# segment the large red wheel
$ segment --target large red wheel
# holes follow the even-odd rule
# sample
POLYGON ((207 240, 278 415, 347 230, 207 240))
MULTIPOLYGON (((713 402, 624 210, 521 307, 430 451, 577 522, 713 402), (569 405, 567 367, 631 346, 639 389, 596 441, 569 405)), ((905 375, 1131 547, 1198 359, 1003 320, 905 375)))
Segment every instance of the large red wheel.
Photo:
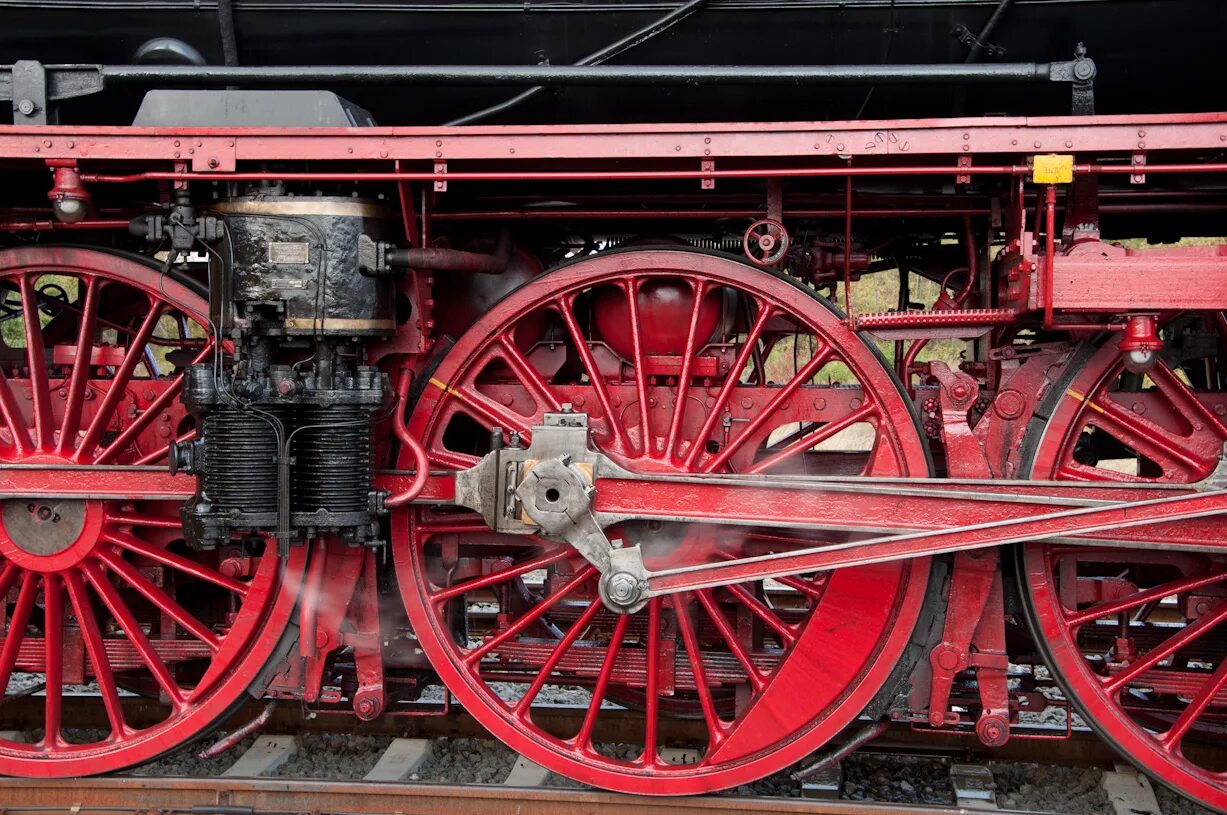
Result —
MULTIPOLYGON (((6 688, 4 715, 20 704, 37 720, 19 739, 0 739, 0 773, 45 777, 118 771, 200 737, 241 700, 276 647, 290 614, 294 597, 278 587, 302 569, 301 553, 282 568, 275 545, 239 544, 203 554, 184 546, 176 503, 138 500, 63 500, 32 496, 0 502, 0 632, 0 687, 6 688), (65 689, 85 685, 88 701, 103 708, 108 725, 101 733, 79 727, 65 689), (162 712, 133 721, 124 699, 137 693, 162 700, 162 712)), ((194 287, 132 258, 84 248, 34 247, 0 251, 0 463, 97 465, 97 491, 111 496, 106 479, 116 466, 154 464, 164 460, 170 439, 191 434, 191 424, 178 399, 182 367, 213 353, 206 326, 207 304, 194 287)))
MULTIPOLYGON (((1227 811, 1227 768, 1214 763, 1198 744, 1223 741, 1227 728, 1227 558, 1154 549, 1111 550, 1035 544, 1024 547, 1020 575, 1036 640, 1068 698, 1105 739, 1142 769, 1184 795, 1220 811, 1227 811)), ((1040 412, 1024 450, 1032 478, 1188 484, 1206 477, 1217 465, 1227 433, 1226 355, 1219 315, 1189 315, 1170 321, 1164 330, 1166 350, 1154 369, 1144 376, 1125 371, 1115 341, 1082 351, 1040 412)))
MULTIPOLYGON (((540 539, 494 535, 474 515, 438 509, 408 511, 393 518, 393 543, 399 584, 417 638, 447 687, 482 724, 523 755, 563 775, 606 788, 645 794, 694 794, 745 783, 779 770, 818 748, 862 712, 895 669, 923 606, 929 566, 925 559, 790 577, 656 599, 633 616, 614 615, 597 599, 597 573, 569 547, 540 539), (533 704, 562 689, 587 707, 573 729, 535 718, 533 704), (700 734, 683 746, 667 742, 663 718, 673 714, 701 717, 700 734), (600 741, 603 710, 620 706, 625 717, 614 745, 600 741)), ((541 276, 509 295, 468 329, 435 371, 409 421, 437 467, 465 468, 489 450, 492 434, 527 440, 542 414, 567 404, 589 414, 595 445, 623 466, 637 471, 928 475, 926 450, 897 382, 874 353, 810 289, 725 257, 673 249, 639 249, 596 256, 541 276)), ((642 544, 649 569, 810 546, 821 539, 772 531, 646 523, 621 525, 610 534, 642 544)))

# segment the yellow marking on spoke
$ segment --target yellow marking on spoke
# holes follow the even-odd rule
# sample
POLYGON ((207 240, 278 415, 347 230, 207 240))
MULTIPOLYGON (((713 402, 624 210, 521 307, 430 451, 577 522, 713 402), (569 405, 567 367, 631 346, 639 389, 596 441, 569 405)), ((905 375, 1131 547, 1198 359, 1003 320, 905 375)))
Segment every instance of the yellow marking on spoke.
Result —
POLYGON ((462 395, 459 392, 453 389, 445 383, 433 377, 429 379, 429 383, 437 387, 446 393, 458 397, 462 395))
POLYGON ((1097 412, 1101 413, 1105 412, 1103 408, 1096 404, 1083 394, 1071 388, 1067 390, 1067 394, 1071 396, 1088 407, 1097 412))

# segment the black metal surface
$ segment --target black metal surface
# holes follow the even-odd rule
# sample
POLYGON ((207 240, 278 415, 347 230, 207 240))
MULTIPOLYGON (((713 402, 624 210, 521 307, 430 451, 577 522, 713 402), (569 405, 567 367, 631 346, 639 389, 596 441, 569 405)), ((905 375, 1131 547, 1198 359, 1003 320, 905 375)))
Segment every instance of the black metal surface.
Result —
POLYGON ((234 199, 219 206, 225 214, 229 243, 225 256, 234 261, 225 274, 230 286, 221 299, 215 299, 214 308, 232 304, 244 330, 262 334, 315 336, 336 335, 348 337, 388 335, 394 328, 394 281, 359 274, 359 245, 361 236, 379 237, 382 224, 376 204, 349 198, 319 197, 262 196, 234 199), (304 205, 316 212, 303 212, 304 205))
MULTIPOLYGON (((650 24, 679 5, 678 0, 536 0, 527 6, 519 2, 370 2, 366 0, 244 0, 235 14, 243 65, 461 63, 569 65, 650 24)), ((950 34, 960 25, 980 33, 1000 0, 711 0, 702 10, 616 60, 626 64, 859 64, 887 62, 892 65, 962 63, 969 50, 950 34)), ((1227 74, 1215 65, 1222 32, 1205 21, 1221 18, 1221 2, 1206 0, 1017 0, 993 31, 991 42, 1006 49, 1012 63, 1068 59, 1078 41, 1086 42, 1100 69, 1096 106, 1101 113, 1214 110, 1227 92, 1227 74)), ((865 105, 867 88, 833 86, 812 94, 789 86, 638 86, 630 94, 621 86, 556 88, 488 121, 507 122, 836 120, 857 117, 892 118, 950 115, 955 93, 948 85, 880 86, 865 105)), ((141 43, 158 36, 180 37, 214 64, 223 63, 214 2, 206 0, 27 2, 0 0, 0 64, 32 58, 48 63, 128 64, 141 43)), ((371 112, 383 124, 442 123, 508 99, 507 87, 412 87, 404 90, 379 85, 331 88, 371 112)), ((967 88, 965 113, 1063 114, 1070 108, 1067 86, 987 84, 967 88)), ((66 105, 62 116, 75 123, 129 123, 144 90, 134 86, 66 105)))
POLYGON ((294 521, 297 526, 352 526, 367 520, 369 495, 372 489, 372 449, 370 409, 361 405, 333 404, 329 405, 304 405, 295 413, 301 429, 296 433, 292 451, 295 457, 293 503, 294 521))

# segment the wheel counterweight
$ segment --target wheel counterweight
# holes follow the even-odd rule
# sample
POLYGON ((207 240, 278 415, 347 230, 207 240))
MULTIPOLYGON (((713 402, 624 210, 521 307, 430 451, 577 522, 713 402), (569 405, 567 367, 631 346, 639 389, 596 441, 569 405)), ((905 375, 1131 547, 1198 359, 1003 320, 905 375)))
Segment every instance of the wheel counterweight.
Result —
MULTIPOLYGON (((166 501, 65 499, 32 496, 5 500, 0 507, 0 595, 5 608, 0 646, 0 684, 7 700, 29 695, 42 710, 41 726, 17 739, 0 739, 0 773, 49 777, 103 773, 133 766, 202 736, 242 699, 277 646, 292 609, 293 595, 279 589, 303 568, 301 553, 280 564, 276 546, 262 541, 201 552, 184 547, 178 504, 166 501), (65 710, 65 698, 82 685, 105 710, 109 731, 76 728, 65 710), (130 724, 125 702, 144 695, 162 703, 154 723, 130 724)), ((112 496, 103 466, 163 464, 171 440, 192 437, 193 427, 178 399, 182 366, 212 355, 206 303, 192 283, 125 256, 81 248, 37 247, 0 251, 0 460, 5 464, 98 465, 98 489, 112 496)))
MULTIPOLYGON (((618 615, 604 608, 597 595, 599 574, 568 546, 543 539, 493 534, 476 515, 421 507, 393 516, 393 542, 399 585, 417 638, 451 693, 486 727, 520 753, 561 774, 609 789, 646 794, 688 794, 736 786, 778 771, 821 746, 865 709, 891 675, 922 610, 929 564, 923 559, 754 582, 654 599, 636 614, 618 615), (555 732, 533 720, 533 704, 553 699, 588 705, 576 732, 555 732), (702 719, 702 737, 682 745, 663 741, 660 720, 670 714, 702 719), (635 727, 604 731, 601 712, 611 706, 641 711, 635 727)), ((589 414, 595 446, 632 472, 928 475, 926 450, 896 380, 826 302, 793 282, 721 256, 670 249, 637 249, 596 256, 534 279, 504 299, 462 336, 435 373, 408 421, 437 468, 468 468, 495 444, 527 443, 542 414, 570 405, 589 414), (861 385, 846 401, 837 383, 861 385), (522 325, 542 327, 526 343, 522 325)), ((648 566, 685 565, 814 545, 820 540, 779 531, 649 522, 612 526, 609 535, 641 546, 648 566)))

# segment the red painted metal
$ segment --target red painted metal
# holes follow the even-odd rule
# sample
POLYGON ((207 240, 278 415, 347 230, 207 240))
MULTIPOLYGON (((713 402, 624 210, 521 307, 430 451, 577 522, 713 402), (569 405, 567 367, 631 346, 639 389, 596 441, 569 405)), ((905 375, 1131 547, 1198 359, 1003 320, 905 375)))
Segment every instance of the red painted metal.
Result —
MULTIPOLYGON (((304 560, 299 553, 280 564, 275 545, 253 548, 254 566, 242 577, 228 576, 219 564, 230 553, 179 553, 177 503, 168 501, 168 480, 126 464, 157 459, 185 412, 171 401, 179 376, 148 361, 153 332, 163 316, 174 326, 200 325, 207 304, 189 288, 132 259, 90 249, 37 246, 0 251, 0 280, 19 293, 24 350, 6 363, 0 386, 0 457, 11 480, 0 523, 0 597, 17 596, 0 638, 0 685, 7 686, 15 670, 44 674, 43 736, 30 742, 0 738, 0 762, 6 772, 56 777, 106 772, 144 761, 203 735, 249 689, 274 650, 294 604, 295 592, 282 590, 283 580, 293 584, 304 560), (83 738, 62 715, 63 686, 95 681, 111 732, 83 738), (138 731, 126 723, 119 693, 129 687, 148 689, 168 702, 163 719, 138 731), (105 342, 124 349, 120 364, 94 368, 92 350, 105 342), (50 499, 62 480, 48 474, 73 475, 70 486, 80 498, 50 499), (72 363, 57 363, 49 344, 72 341, 72 363), (47 292, 47 280, 69 295, 62 311, 47 292), (42 606, 41 638, 29 635, 36 603, 42 606), (192 598, 217 593, 221 602, 200 604, 192 598)), ((185 328, 176 329, 180 344, 190 339, 185 328)))
MULTIPOLYGON (((891 671, 923 602, 926 561, 844 570, 830 576, 798 574, 780 581, 800 612, 786 615, 758 599, 762 588, 751 582, 654 601, 636 616, 612 616, 597 599, 594 571, 566 547, 531 538, 491 535, 475 517, 420 511, 393 516, 393 539, 402 594, 418 639, 452 692, 482 723, 524 755, 556 771, 613 789, 652 794, 690 793, 732 786, 788 765, 824 743, 856 716, 891 671), (580 731, 561 737, 534 724, 530 704, 545 684, 592 686, 593 701, 580 731), (639 699, 645 714, 641 743, 625 755, 600 752, 589 742, 604 699, 639 699), (690 764, 667 763, 657 725, 668 704, 704 718, 708 737, 690 764), (482 642, 458 643, 451 631, 476 596, 493 592, 501 623, 482 642), (499 698, 496 682, 527 688, 508 703, 499 698)), ((798 434, 773 419, 788 398, 816 412, 807 384, 825 364, 843 363, 855 372, 873 409, 851 413, 876 424, 877 445, 855 457, 857 471, 880 474, 925 473, 924 449, 895 382, 859 339, 809 293, 784 280, 721 257, 659 249, 600 256, 544 276, 517 291, 474 325, 440 365, 410 421, 409 431, 422 438, 434 466, 468 467, 496 425, 526 441, 536 418, 567 399, 589 411, 597 445, 627 468, 646 472, 786 471, 803 462, 790 451, 800 438, 808 449, 835 435, 833 429, 798 434), (662 388, 644 373, 651 326, 636 304, 656 280, 692 290, 678 378, 662 388), (728 406, 762 391, 762 369, 744 385, 738 375, 760 350, 787 341, 805 349, 788 387, 767 389, 771 396, 736 437, 719 426, 728 406), (601 285, 615 286, 625 304, 630 360, 607 373, 594 361, 601 344, 575 316, 601 285), (722 346, 701 329, 705 290, 719 284, 745 302, 739 321, 720 329, 734 338, 733 364, 706 388, 692 384, 698 360, 722 346), (523 353, 514 338, 520 322, 545 307, 566 329, 570 351, 589 374, 585 384, 560 387, 571 375, 523 353), (518 385, 519 398, 507 405, 490 397, 490 384, 499 379, 518 385), (477 423, 462 448, 456 428, 477 423), (707 412, 688 410, 694 400, 712 400, 707 412)), ((645 550, 651 564, 686 563, 801 544, 814 539, 781 533, 711 533, 698 526, 654 526, 647 521, 645 550)), ((826 468, 847 457, 832 454, 826 468)), ((825 467, 818 455, 808 467, 825 467)))
MULTIPOLYGON (((1184 794, 1219 810, 1227 806, 1227 786, 1219 769, 1199 763, 1195 748, 1198 740, 1217 739, 1227 673, 1221 647, 1205 637, 1227 613, 1222 597, 1227 585, 1227 562, 1219 555, 1186 556, 1161 550, 1085 552, 1073 547, 1034 545, 1026 547, 1022 583, 1035 630, 1049 665, 1080 712, 1111 744, 1151 774, 1184 794)), ((1203 478, 1227 438, 1227 426, 1202 400, 1219 386, 1161 361, 1151 370, 1152 400, 1139 412, 1130 404, 1133 394, 1121 355, 1113 342, 1107 342, 1068 375, 1047 423, 1035 430, 1028 476, 1044 478, 1182 483, 1203 478), (1109 437, 1118 445, 1113 461, 1085 450, 1110 450, 1102 445, 1109 437), (1079 438, 1096 439, 1096 444, 1074 453, 1079 438)), ((1218 331, 1218 320, 1194 317, 1192 321, 1218 331)))
MULTIPOLYGON (((1129 224, 1177 214, 1194 222, 1226 205, 1211 181, 1227 164, 1211 160, 1227 141, 1227 114, 859 122, 328 129, 0 127, 0 163, 49 175, 52 205, 68 203, 75 222, 35 199, 4 201, 0 232, 123 229, 123 218, 164 181, 185 190, 217 181, 279 181, 310 194, 314 182, 387 184, 415 263, 449 271, 411 271, 399 281, 400 330, 367 348, 368 359, 399 376, 384 458, 375 486, 388 492, 396 576, 414 633, 377 588, 389 582, 373 553, 322 539, 295 548, 280 592, 270 550, 236 545, 215 553, 182 552, 175 510, 194 485, 159 470, 169 439, 191 437, 172 367, 144 377, 138 346, 205 358, 207 341, 158 330, 169 313, 200 324, 207 307, 187 286, 137 263, 83 250, 39 246, 0 253, 4 327, 42 326, 0 343, 0 499, 34 496, 33 524, 44 502, 86 507, 79 538, 63 551, 36 555, 0 533, 2 617, 14 633, 0 642, 0 669, 42 672, 60 685, 97 677, 110 712, 105 669, 146 675, 141 689, 175 697, 169 683, 205 670, 199 691, 169 707, 165 723, 91 745, 0 743, 15 772, 49 775, 112 769, 155 755, 203 731, 260 670, 297 599, 303 638, 268 692, 371 717, 395 705, 394 689, 440 681, 493 731, 539 763, 594 784, 648 793, 694 792, 748 782, 821 745, 876 694, 922 612, 929 553, 954 551, 948 614, 912 718, 949 726, 956 706, 988 745, 1010 736, 1001 568, 998 543, 1048 535, 1108 537, 1131 547, 1028 546, 1024 592, 1050 665, 1083 713, 1129 756, 1187 795, 1227 810, 1222 777, 1186 757, 1181 746, 1221 734, 1227 689, 1220 639, 1204 635, 1227 611, 1221 521, 1190 512, 1222 514, 1222 495, 1184 493, 1178 502, 1036 517, 1064 494, 1057 486, 944 483, 944 497, 599 479, 596 508, 643 517, 609 532, 644 544, 650 569, 699 566, 743 581, 711 590, 676 572, 655 585, 679 590, 626 618, 601 608, 591 567, 562 544, 492 533, 477 516, 428 506, 455 498, 450 472, 473 465, 492 444, 528 443, 540 415, 568 405, 590 417, 596 446, 634 473, 930 474, 925 449, 899 385, 850 328, 914 342, 894 359, 928 418, 939 473, 950 477, 1142 481, 1135 499, 1159 501, 1216 470, 1227 438, 1227 374, 1221 363, 1227 251, 1221 247, 1123 249, 1101 240, 1119 214, 1129 224), (647 245, 736 236, 763 214, 775 221, 758 261, 785 266, 817 287, 842 282, 847 326, 796 283, 722 259, 647 245), (853 314, 855 281, 899 255, 942 286, 923 311, 853 314), (535 723, 530 701, 549 683, 589 688, 595 700, 578 731, 563 737, 535 723), (590 743, 602 698, 643 712, 641 751, 620 756, 590 743), (660 718, 674 714, 701 719, 708 735, 694 764, 677 767, 663 761, 660 718), (481 221, 518 221, 508 260, 450 249, 482 245, 481 221), (1071 184, 1035 185, 1030 160, 1048 152, 1074 156, 1071 184), (793 551, 828 542, 828 552, 786 560, 777 584, 737 558, 793 551), (560 259, 579 243, 628 247, 540 276, 542 258, 560 259), (790 267, 778 237, 790 231, 823 254, 811 270, 790 267), (977 338, 963 359, 916 363, 935 338, 977 338), (936 247, 960 232, 966 258, 910 257, 912 240, 936 247), (194 606, 189 586, 212 580, 232 602, 194 606), (84 598, 142 636, 125 636, 80 612, 84 598), (790 520, 845 527, 828 535, 765 527, 790 520), (79 281, 63 298, 40 292, 43 273, 79 281), (863 536, 929 529, 932 533, 865 548, 863 536), (31 630, 40 592, 69 600, 44 606, 44 632, 31 630), (961 671, 974 671, 975 695, 951 693, 961 671), (1124 331, 1095 350, 1077 344, 1103 330, 1124 331), (103 183, 117 210, 88 211, 103 183), (712 519, 759 519, 762 529, 722 527, 712 519), (629 220, 643 223, 644 237, 623 241, 629 220), (473 285, 469 273, 508 268, 473 285), (908 184, 915 194, 867 189, 908 184)), ((43 718, 58 733, 64 716, 50 693, 43 718)))

